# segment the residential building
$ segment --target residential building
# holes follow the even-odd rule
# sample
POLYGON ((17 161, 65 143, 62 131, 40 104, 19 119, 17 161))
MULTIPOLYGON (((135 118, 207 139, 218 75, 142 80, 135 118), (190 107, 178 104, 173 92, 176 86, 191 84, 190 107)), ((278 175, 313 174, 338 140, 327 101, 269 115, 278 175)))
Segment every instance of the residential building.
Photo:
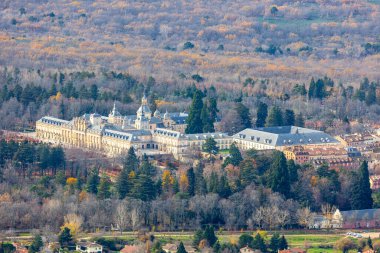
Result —
POLYGON ((241 131, 233 136, 233 141, 237 143, 238 147, 243 150, 254 149, 260 150, 269 149, 277 149, 282 151, 288 147, 295 146, 324 145, 322 146, 337 145, 340 143, 329 135, 321 131, 299 127, 293 126, 281 126, 279 127, 268 127, 253 129, 249 128, 241 131))
POLYGON ((103 250, 102 246, 96 243, 92 242, 79 242, 76 246, 76 251, 86 253, 102 253, 103 251, 103 250))
POLYGON ((298 164, 302 164, 309 163, 310 159, 309 158, 309 152, 305 150, 306 149, 302 146, 291 146, 293 147, 288 147, 283 150, 283 152, 287 160, 293 160, 298 164))
POLYGON ((357 169, 360 165, 360 161, 356 159, 351 158, 347 157, 349 158, 329 158, 323 159, 325 158, 315 159, 311 160, 311 164, 317 167, 322 166, 320 165, 326 164, 328 165, 330 169, 336 170, 340 170, 343 169, 348 170, 357 169))
POLYGON ((244 247, 239 250, 240 253, 261 253, 261 251, 259 250, 255 250, 247 246, 244 247))
POLYGON ((380 137, 369 133, 364 133, 362 134, 351 134, 336 136, 335 138, 345 147, 350 148, 354 147, 355 148, 362 153, 366 153, 371 152, 375 149, 380 147, 380 137))

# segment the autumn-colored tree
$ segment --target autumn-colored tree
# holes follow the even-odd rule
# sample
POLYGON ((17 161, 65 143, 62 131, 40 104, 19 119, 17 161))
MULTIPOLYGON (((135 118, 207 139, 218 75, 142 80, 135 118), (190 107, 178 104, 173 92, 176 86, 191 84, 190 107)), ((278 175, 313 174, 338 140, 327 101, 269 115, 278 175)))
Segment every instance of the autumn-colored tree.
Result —
POLYGON ((164 170, 163 174, 162 175, 162 189, 165 193, 170 195, 173 194, 173 186, 175 182, 175 180, 173 176, 169 170, 164 170))
POLYGON ((72 236, 74 237, 80 232, 83 221, 83 218, 80 216, 74 213, 71 213, 64 216, 64 223, 62 227, 61 228, 63 231, 66 227, 67 228, 69 229, 72 236))
POLYGON ((69 177, 68 179, 67 177, 66 184, 69 188, 71 195, 74 191, 74 188, 77 184, 78 183, 78 179, 73 177, 69 177))
POLYGON ((184 173, 183 172, 180 176, 179 185, 181 193, 182 192, 187 192, 188 190, 189 184, 189 180, 186 174, 184 173))

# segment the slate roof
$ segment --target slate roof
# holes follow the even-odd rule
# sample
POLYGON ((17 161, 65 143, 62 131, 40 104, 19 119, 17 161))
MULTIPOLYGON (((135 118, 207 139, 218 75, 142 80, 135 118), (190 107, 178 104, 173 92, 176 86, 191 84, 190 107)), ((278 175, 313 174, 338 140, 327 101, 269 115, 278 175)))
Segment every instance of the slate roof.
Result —
POLYGON ((253 128, 248 128, 232 136, 236 139, 241 139, 254 142, 272 146, 274 147, 279 146, 290 146, 297 145, 314 144, 335 143, 339 142, 331 136, 321 131, 310 129, 293 126, 282 126, 280 127, 271 127, 252 129, 253 128))
POLYGON ((42 122, 48 124, 54 125, 58 125, 67 124, 70 122, 68 121, 57 118, 48 116, 45 116, 40 119, 37 121, 42 122))

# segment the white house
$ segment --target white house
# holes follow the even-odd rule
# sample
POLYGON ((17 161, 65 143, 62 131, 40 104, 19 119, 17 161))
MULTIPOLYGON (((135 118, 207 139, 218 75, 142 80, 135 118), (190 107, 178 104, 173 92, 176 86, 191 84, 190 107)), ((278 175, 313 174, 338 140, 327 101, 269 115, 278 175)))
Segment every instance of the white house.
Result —
POLYGON ((79 242, 76 246, 76 251, 86 253, 102 253, 102 246, 96 243, 92 242, 79 242))

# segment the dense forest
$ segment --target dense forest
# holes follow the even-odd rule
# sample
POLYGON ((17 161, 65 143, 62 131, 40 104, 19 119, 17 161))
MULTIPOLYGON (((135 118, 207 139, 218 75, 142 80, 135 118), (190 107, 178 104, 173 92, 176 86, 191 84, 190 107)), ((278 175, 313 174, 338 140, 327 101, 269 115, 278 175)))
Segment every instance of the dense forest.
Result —
MULTIPOLYGON (((221 121, 216 130, 233 134, 244 128, 255 126, 294 124, 302 126, 309 122, 321 122, 319 128, 333 134, 339 134, 353 132, 364 129, 367 122, 375 122, 379 119, 380 107, 380 98, 378 94, 379 83, 365 78, 358 83, 357 87, 340 83, 326 76, 311 78, 306 84, 293 83, 290 89, 281 88, 269 80, 256 80, 248 77, 241 85, 254 89, 250 92, 237 90, 232 92, 216 85, 207 86, 194 80, 190 84, 174 82, 170 84, 157 82, 154 77, 139 80, 127 73, 110 71, 94 72, 43 72, 39 70, 11 68, 1 68, 0 73, 0 116, 4 119, 0 123, 1 129, 20 130, 34 129, 35 121, 44 116, 49 115, 69 120, 74 117, 89 113, 97 112, 103 115, 108 115, 115 101, 118 110, 124 115, 135 114, 143 94, 147 95, 152 110, 184 111, 189 112, 194 94, 199 93, 199 97, 205 98, 205 109, 212 109, 211 118, 221 121), (283 111, 282 119, 274 118, 280 107, 283 111)), ((211 131, 210 125, 203 129, 196 129, 196 131, 211 131)), ((203 105, 199 105, 200 115, 203 105)))
MULTIPOLYGON (((186 133, 222 131, 231 134, 250 127, 294 125, 320 129, 332 135, 371 131, 370 124, 380 121, 380 83, 379 64, 380 2, 376 0, 307 0, 211 1, 125 1, 118 0, 47 1, 5 0, 0 3, 0 130, 33 131, 37 120, 48 115, 68 120, 86 113, 108 115, 114 103, 122 115, 135 114, 143 95, 147 95, 151 111, 189 112, 186 133)), ((380 192, 372 192, 368 180, 368 165, 365 161, 355 170, 330 170, 328 166, 298 165, 278 151, 239 151, 234 143, 226 152, 230 155, 223 161, 214 157, 217 151, 214 139, 208 139, 203 147, 208 158, 197 157, 193 165, 169 161, 161 166, 147 156, 137 157, 133 149, 112 162, 112 166, 76 164, 68 158, 70 149, 36 142, 7 140, 1 132, 0 149, 0 231, 9 236, 16 231, 38 231, 47 239, 60 233, 58 240, 64 246, 80 231, 91 232, 115 228, 121 231, 165 231, 196 230, 196 245, 205 240, 219 252, 225 246, 216 244, 214 230, 310 228, 316 213, 321 213, 328 222, 335 209, 346 210, 380 208, 380 192), (110 167, 119 173, 108 174, 110 167)), ((260 236, 243 235, 239 244, 262 250, 284 248, 286 241, 276 235, 277 242, 264 242, 260 236)), ((41 237, 36 237, 31 247, 36 253, 41 246, 41 237)), ((237 252, 233 247, 225 252, 237 252)))
POLYGON ((340 1, 322 0, 261 0, 253 2, 246 0, 232 1, 199 1, 195 3, 186 1, 151 1, 147 2, 135 1, 126 2, 119 0, 110 2, 106 0, 88 1, 48 1, 32 2, 24 0, 11 1, 7 0, 0 3, 0 47, 0 64, 23 68, 34 67, 45 71, 58 69, 96 71, 106 68, 116 71, 126 71, 139 78, 147 78, 150 74, 160 82, 168 82, 172 80, 189 82, 194 76, 208 84, 216 83, 232 90, 248 77, 256 79, 272 79, 283 87, 291 82, 306 81, 313 75, 322 76, 326 74, 352 86, 365 76, 372 80, 378 80, 379 40, 379 0, 340 1))
POLYGON ((139 159, 132 148, 125 157, 121 171, 113 180, 97 167, 71 171, 65 166, 65 153, 59 148, 50 148, 42 144, 25 142, 17 143, 2 141, 1 146, 1 156, 0 211, 0 229, 41 229, 47 233, 57 232, 62 224, 79 223, 77 230, 94 231, 98 228, 116 226, 123 230, 137 230, 143 228, 162 230, 193 230, 209 225, 230 230, 261 228, 265 229, 310 227, 316 211, 328 215, 336 208, 344 210, 380 207, 380 193, 372 193, 368 181, 368 166, 365 161, 356 171, 332 171, 325 165, 315 168, 297 165, 291 160, 287 161, 280 151, 259 151, 251 150, 242 155, 234 144, 229 151, 230 157, 224 162, 206 159, 200 161, 195 167, 169 165, 160 170, 145 156, 139 159))

